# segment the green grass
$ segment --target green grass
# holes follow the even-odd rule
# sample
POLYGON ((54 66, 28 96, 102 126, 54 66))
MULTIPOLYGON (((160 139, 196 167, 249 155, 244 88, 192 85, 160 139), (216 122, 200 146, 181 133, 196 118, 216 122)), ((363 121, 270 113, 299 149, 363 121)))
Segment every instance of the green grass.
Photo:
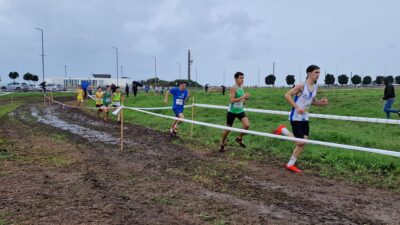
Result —
MULTIPOLYGON (((348 180, 356 183, 369 184, 378 187, 400 190, 400 161, 397 157, 386 156, 370 153, 352 151, 316 145, 308 145, 298 161, 300 167, 309 173, 315 173, 325 176, 348 180)), ((396 151, 400 151, 400 143, 397 139, 400 135, 400 129, 398 125, 389 125, 310 118, 310 139, 359 146, 376 148, 396 151)), ((329 100, 329 105, 325 107, 312 106, 310 112, 314 113, 381 118, 385 118, 385 114, 382 110, 383 104, 380 100, 383 94, 383 89, 327 89, 319 88, 318 97, 326 96, 329 100)), ((244 150, 230 150, 227 154, 238 159, 263 161, 267 155, 271 155, 284 163, 288 161, 294 147, 293 143, 259 136, 246 136, 245 141, 248 147, 244 150)), ((290 107, 282 97, 288 88, 261 88, 257 89, 244 89, 252 95, 245 107, 251 108, 266 109, 289 111, 290 107)), ((255 113, 247 112, 250 121, 252 130, 264 132, 270 132, 280 124, 284 124, 290 128, 290 124, 286 116, 255 113)), ((164 132, 168 130, 172 120, 165 119, 125 109, 124 117, 127 122, 146 126, 164 132)), ((221 130, 194 125, 194 142, 207 146, 211 149, 216 149, 222 132, 221 130)), ((199 108, 195 108, 194 120, 222 125, 226 124, 226 114, 225 110, 199 108)), ((163 96, 146 95, 142 92, 135 98, 131 96, 124 104, 128 106, 149 107, 170 106, 171 96, 168 104, 163 104, 163 96)), ((196 103, 200 103, 220 105, 229 105, 228 95, 223 96, 219 93, 204 93, 204 91, 192 91, 191 95, 195 97, 196 103)), ((180 128, 180 136, 185 139, 190 139, 190 124, 182 124, 180 128)), ((234 139, 235 134, 231 133, 228 139, 229 147, 235 146, 234 139)), ((172 110, 158 110, 154 112, 173 116, 172 110)), ((185 111, 186 118, 190 119, 192 110, 188 107, 185 111)), ((236 120, 234 127, 241 127, 241 123, 236 120)), ((393 108, 400 108, 399 102, 395 102, 393 108)), ((392 119, 399 119, 397 115, 393 114, 392 119)), ((89 105, 94 105, 94 101, 90 101, 89 105)), ((192 97, 188 103, 192 103, 192 97)))
POLYGON ((21 103, 12 103, 14 104, 10 104, 2 105, 2 107, 0 107, 0 118, 15 110, 20 104, 21 106, 21 103))

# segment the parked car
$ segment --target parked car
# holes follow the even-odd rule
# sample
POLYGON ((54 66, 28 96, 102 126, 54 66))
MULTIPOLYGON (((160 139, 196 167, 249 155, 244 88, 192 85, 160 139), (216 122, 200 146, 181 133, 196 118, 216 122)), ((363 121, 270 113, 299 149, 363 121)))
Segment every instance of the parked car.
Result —
POLYGON ((36 84, 29 84, 29 91, 36 92, 37 92, 42 90, 40 86, 36 84))
POLYGON ((28 91, 29 89, 29 85, 25 83, 16 82, 12 82, 12 83, 7 84, 6 89, 6 91, 28 91))
POLYGON ((47 84, 46 85, 46 90, 55 92, 60 91, 66 91, 66 88, 62 85, 58 84, 54 84, 51 83, 47 84))

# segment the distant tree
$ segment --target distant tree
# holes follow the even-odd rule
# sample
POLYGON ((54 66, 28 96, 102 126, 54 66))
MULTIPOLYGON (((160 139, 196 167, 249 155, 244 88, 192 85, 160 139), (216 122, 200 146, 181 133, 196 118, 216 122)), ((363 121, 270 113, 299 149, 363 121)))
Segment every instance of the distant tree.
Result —
POLYGON ((377 76, 374 82, 376 85, 381 85, 383 82, 383 78, 385 77, 381 76, 377 76))
POLYGON ((338 83, 342 85, 347 84, 349 80, 349 77, 345 74, 341 74, 343 75, 339 75, 338 78, 338 83))
POLYGON ((287 75, 286 80, 286 81, 289 86, 294 84, 295 82, 295 76, 293 75, 287 75))
POLYGON ((19 76, 18 72, 10 72, 9 75, 10 79, 13 79, 15 83, 15 78, 16 80, 19 76))
POLYGON ((356 74, 357 75, 352 76, 351 80, 352 84, 356 85, 360 84, 362 80, 360 76, 356 74))
POLYGON ((34 83, 35 84, 39 79, 37 75, 32 75, 32 79, 31 79, 34 83))
POLYGON ((384 76, 384 81, 389 83, 393 83, 394 81, 394 80, 393 76, 386 76, 385 78, 384 76))
POLYGON ((333 85, 335 82, 335 78, 333 74, 328 74, 330 73, 326 74, 324 82, 325 82, 325 84, 329 86, 329 85, 333 85))
POLYGON ((369 76, 365 76, 362 81, 363 85, 367 85, 371 84, 372 80, 373 79, 369 76))
POLYGON ((23 79, 29 82, 29 84, 32 79, 33 74, 32 74, 28 72, 23 75, 23 79))
POLYGON ((276 78, 273 74, 271 74, 265 77, 265 81, 266 85, 274 85, 276 78))
POLYGON ((396 76, 395 78, 396 84, 400 84, 400 76, 396 76))

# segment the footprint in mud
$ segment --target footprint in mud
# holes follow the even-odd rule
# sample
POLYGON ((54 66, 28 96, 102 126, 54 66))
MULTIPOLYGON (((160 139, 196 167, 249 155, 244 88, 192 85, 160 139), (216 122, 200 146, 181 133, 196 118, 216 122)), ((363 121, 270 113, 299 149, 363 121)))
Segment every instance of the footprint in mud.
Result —
POLYGON ((33 107, 31 110, 31 115, 35 118, 37 118, 37 121, 69 132, 75 134, 79 135, 84 138, 94 142, 102 142, 110 144, 119 144, 119 139, 116 138, 107 133, 98 131, 85 127, 76 124, 72 124, 61 119, 51 110, 46 110, 46 113, 43 114, 43 116, 39 115, 38 109, 33 107))

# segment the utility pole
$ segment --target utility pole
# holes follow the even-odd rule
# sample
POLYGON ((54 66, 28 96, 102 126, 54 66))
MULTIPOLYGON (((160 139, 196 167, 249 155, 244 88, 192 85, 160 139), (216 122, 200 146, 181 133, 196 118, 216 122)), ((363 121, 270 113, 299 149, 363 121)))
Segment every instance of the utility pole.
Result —
POLYGON ((42 47, 42 55, 41 53, 42 59, 42 77, 43 81, 42 82, 46 81, 44 79, 45 75, 44 62, 44 37, 43 38, 44 34, 44 30, 40 28, 33 28, 40 31, 41 31, 41 35, 42 47))
POLYGON ((65 74, 65 79, 67 76, 67 65, 64 65, 65 72, 64 70, 65 74))
POLYGON ((118 59, 118 48, 116 47, 111 47, 116 50, 116 63, 117 77, 117 87, 118 85, 118 80, 119 74, 118 59))
POLYGON ((273 62, 273 73, 272 73, 275 77, 275 62, 273 62))
POLYGON ((191 60, 191 54, 189 49, 188 51, 188 82, 192 81, 191 80, 191 65, 193 62, 192 58, 191 60))
POLYGON ((225 87, 225 67, 223 70, 223 84, 225 87))

